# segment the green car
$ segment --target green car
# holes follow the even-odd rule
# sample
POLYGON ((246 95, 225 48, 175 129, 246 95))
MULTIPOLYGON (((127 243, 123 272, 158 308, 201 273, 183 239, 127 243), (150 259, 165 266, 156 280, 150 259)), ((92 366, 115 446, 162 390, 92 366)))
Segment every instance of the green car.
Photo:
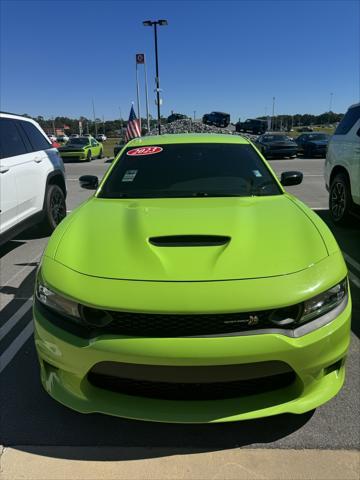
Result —
POLYGON ((337 394, 344 382, 346 357, 350 339, 351 302, 345 262, 333 235, 317 215, 295 197, 285 192, 282 186, 299 184, 303 178, 301 172, 283 172, 280 182, 252 142, 238 136, 193 134, 155 136, 132 140, 121 151, 98 186, 97 176, 80 176, 81 187, 97 190, 94 195, 63 220, 50 239, 37 274, 34 302, 35 341, 41 368, 41 380, 46 391, 59 402, 81 413, 97 412, 129 418, 165 422, 212 423, 257 418, 289 412, 299 414, 315 409, 337 394))
POLYGON ((90 161, 95 158, 99 158, 99 159, 103 157, 103 148, 102 144, 92 137, 87 137, 83 136, 85 137, 70 138, 68 142, 63 146, 58 148, 60 155, 62 159, 75 158, 81 160, 90 161))

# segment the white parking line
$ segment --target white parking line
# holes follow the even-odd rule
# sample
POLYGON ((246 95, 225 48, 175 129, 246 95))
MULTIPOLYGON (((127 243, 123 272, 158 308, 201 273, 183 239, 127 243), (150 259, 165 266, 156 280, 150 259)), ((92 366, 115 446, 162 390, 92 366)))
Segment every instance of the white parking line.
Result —
POLYGON ((0 373, 5 369, 7 365, 11 362, 16 355, 28 339, 29 339, 33 332, 33 322, 31 321, 21 332, 14 340, 4 352, 0 357, 0 373))
POLYGON ((7 334, 21 319, 28 311, 31 307, 32 305, 32 300, 30 297, 12 316, 0 329, 0 340, 2 340, 7 334))
POLYGON ((350 282, 354 284, 357 288, 360 288, 360 279, 354 274, 350 271, 349 270, 349 274, 348 272, 350 282))
POLYGON ((342 252, 345 259, 348 263, 360 273, 360 263, 355 260, 349 255, 345 252, 342 252))
MULTIPOLYGON (((30 265, 26 265, 22 268, 9 279, 6 283, 2 285, 0 289, 0 294, 1 292, 1 290, 5 287, 11 282, 27 268, 29 268, 30 265)), ((28 262, 29 264, 38 262, 38 259, 39 261, 41 257, 43 252, 41 252, 41 253, 37 255, 28 262)))

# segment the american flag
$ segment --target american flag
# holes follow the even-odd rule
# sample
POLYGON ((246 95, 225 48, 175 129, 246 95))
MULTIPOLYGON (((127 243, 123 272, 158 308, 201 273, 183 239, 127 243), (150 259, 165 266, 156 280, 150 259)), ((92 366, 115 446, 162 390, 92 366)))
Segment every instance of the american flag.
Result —
POLYGON ((127 125, 125 136, 125 142, 127 142, 134 138, 139 137, 141 137, 141 134, 139 125, 139 121, 136 116, 133 106, 132 105, 130 112, 129 119, 127 125))

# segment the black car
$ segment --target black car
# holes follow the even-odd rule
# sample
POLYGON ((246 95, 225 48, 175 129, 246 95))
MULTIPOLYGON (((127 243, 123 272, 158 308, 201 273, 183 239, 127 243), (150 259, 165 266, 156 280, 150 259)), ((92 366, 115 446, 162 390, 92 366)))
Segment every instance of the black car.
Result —
POLYGON ((203 115, 203 119, 202 120, 204 124, 213 125, 220 127, 226 127, 229 125, 230 121, 230 114, 222 112, 214 112, 216 111, 203 115))
POLYGON ((240 121, 235 124, 235 128, 237 132, 250 132, 254 134, 262 134, 266 132, 268 124, 266 120, 256 119, 248 119, 244 122, 240 122, 240 121))
POLYGON ((273 157, 273 158, 294 157, 297 155, 298 148, 296 142, 285 135, 279 134, 266 134, 259 136, 255 143, 257 147, 266 158, 273 157))
POLYGON ((167 123, 169 123, 173 122, 177 120, 188 119, 189 117, 183 114, 177 113, 172 113, 171 115, 167 117, 167 123))
POLYGON ((325 157, 328 143, 330 136, 326 134, 322 133, 305 133, 296 138, 295 140, 298 146, 298 151, 302 153, 307 157, 311 157, 318 156, 325 157))

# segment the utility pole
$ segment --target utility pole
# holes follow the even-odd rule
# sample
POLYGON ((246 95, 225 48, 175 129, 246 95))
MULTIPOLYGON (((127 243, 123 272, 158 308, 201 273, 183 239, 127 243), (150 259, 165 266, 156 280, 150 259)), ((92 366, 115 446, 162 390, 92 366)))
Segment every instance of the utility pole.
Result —
POLYGON ((155 53, 156 71, 156 79, 155 77, 156 85, 156 102, 157 106, 158 126, 158 132, 161 136, 161 126, 160 103, 160 83, 159 76, 158 53, 158 47, 157 30, 157 26, 165 26, 168 24, 167 20, 162 19, 155 21, 148 20, 143 22, 143 26, 153 26, 154 28, 155 53))
POLYGON ((140 102, 140 97, 139 88, 138 69, 138 63, 136 60, 136 81, 137 99, 137 107, 138 119, 140 132, 141 134, 141 121, 140 102))
POLYGON ((56 135, 55 124, 54 119, 54 115, 52 118, 52 123, 54 137, 56 135))
POLYGON ((103 125, 103 133, 105 136, 105 128, 104 115, 102 115, 103 125))
POLYGON ((332 106, 333 93, 331 91, 330 95, 329 110, 329 115, 328 122, 330 125, 330 117, 332 106))
POLYGON ((150 130, 150 125, 149 108, 148 91, 147 72, 146 63, 144 58, 144 64, 145 82, 145 89, 146 103, 146 107, 147 125, 147 132, 151 131, 150 130))
POLYGON ((273 97, 272 112, 272 129, 273 131, 275 127, 274 124, 275 120, 274 116, 275 106, 275 97, 273 97))
POLYGON ((97 129, 96 118, 95 113, 94 98, 92 100, 93 113, 95 128, 95 136, 97 136, 97 129))
POLYGON ((195 122, 196 116, 196 110, 194 110, 193 113, 193 119, 195 122))

